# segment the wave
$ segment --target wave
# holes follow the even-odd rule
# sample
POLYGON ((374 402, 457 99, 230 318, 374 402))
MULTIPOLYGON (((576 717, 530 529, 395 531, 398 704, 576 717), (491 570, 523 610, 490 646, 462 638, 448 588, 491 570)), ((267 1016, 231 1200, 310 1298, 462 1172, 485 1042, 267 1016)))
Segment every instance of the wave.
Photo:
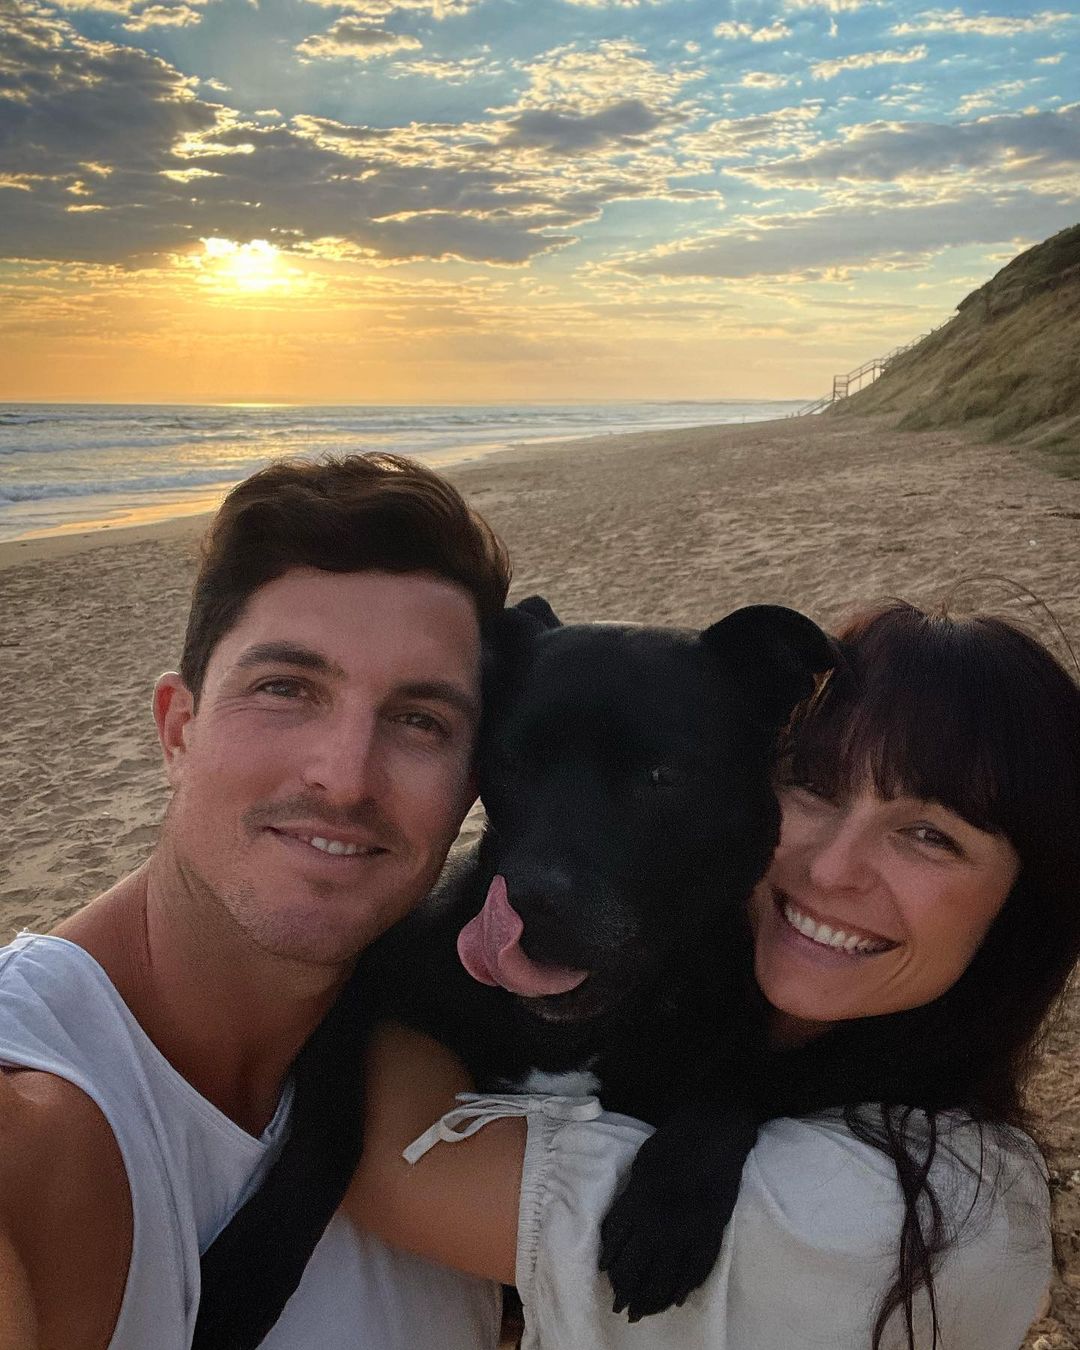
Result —
POLYGON ((14 484, 0 484, 0 506, 62 498, 94 496, 107 496, 111 497, 148 492, 177 491, 182 492, 201 487, 212 487, 237 481, 252 465, 241 469, 231 468, 200 472, 165 475, 153 475, 123 479, 14 484))

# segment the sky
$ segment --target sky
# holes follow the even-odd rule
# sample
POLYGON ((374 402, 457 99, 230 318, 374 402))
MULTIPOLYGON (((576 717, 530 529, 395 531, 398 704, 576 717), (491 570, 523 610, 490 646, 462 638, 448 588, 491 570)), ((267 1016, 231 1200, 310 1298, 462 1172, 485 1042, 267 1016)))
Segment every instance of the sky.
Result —
POLYGON ((1080 9, 848 0, 0 0, 0 400, 360 403, 810 397, 829 391, 833 376, 926 333, 1018 251, 1080 220, 1080 9))

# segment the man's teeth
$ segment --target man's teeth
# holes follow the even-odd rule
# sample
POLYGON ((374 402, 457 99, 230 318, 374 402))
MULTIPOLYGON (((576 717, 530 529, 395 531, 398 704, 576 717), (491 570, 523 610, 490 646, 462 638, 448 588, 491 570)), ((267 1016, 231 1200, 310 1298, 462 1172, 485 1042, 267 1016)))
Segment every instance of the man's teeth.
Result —
POLYGON ((871 953, 887 950, 892 944, 860 937, 815 921, 812 917, 799 911, 789 903, 785 903, 783 907, 784 916, 795 929, 811 940, 820 945, 850 952, 871 953))
MULTIPOLYGON (((351 856, 361 852, 360 846, 353 843, 348 843, 338 840, 329 840, 322 837, 315 836, 305 839, 307 843, 319 850, 329 854, 351 856)), ((362 850, 366 852, 371 850, 362 850)))

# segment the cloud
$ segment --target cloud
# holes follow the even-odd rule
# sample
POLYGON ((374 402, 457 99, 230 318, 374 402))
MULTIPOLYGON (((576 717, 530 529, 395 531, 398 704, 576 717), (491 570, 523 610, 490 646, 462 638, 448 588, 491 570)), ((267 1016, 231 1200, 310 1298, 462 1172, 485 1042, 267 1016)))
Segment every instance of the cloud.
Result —
POLYGON ((457 59, 419 59, 395 62, 386 73, 391 79, 412 78, 428 79, 454 85, 465 84, 478 78, 495 76, 502 73, 502 66, 497 62, 484 57, 457 59))
POLYGON ((337 10, 344 10, 353 15, 376 21, 381 21, 398 12, 414 12, 429 15, 438 20, 462 16, 477 8, 482 0, 306 0, 306 3, 337 10))
POLYGON ((925 121, 870 123, 847 130, 840 139, 822 145, 801 156, 794 156, 739 171, 763 183, 807 186, 840 182, 928 182, 938 178, 956 179, 964 172, 997 181, 1008 180, 1033 184, 1076 178, 1080 165, 1080 103, 1056 110, 997 115, 959 123, 940 123, 925 121))
POLYGON ((998 106, 1026 90, 1033 81, 1019 80, 1000 84, 972 92, 962 97, 957 106, 956 112, 962 116, 967 116, 971 112, 998 106))
POLYGON ((695 65, 678 65, 664 69, 647 58, 642 47, 626 39, 609 39, 587 46, 568 44, 554 48, 535 59, 518 65, 529 78, 529 86, 513 109, 496 111, 516 111, 521 107, 555 107, 582 113, 592 112, 622 99, 637 99, 652 106, 674 108, 686 86, 703 78, 705 72, 695 65))
POLYGON ((684 154, 712 158, 745 156, 763 148, 805 143, 812 139, 811 127, 821 115, 822 103, 814 102, 774 110, 770 112, 739 118, 718 119, 702 130, 687 133, 680 142, 680 148, 684 154))
POLYGON ((829 80, 848 70, 864 69, 885 64, 907 64, 917 62, 926 58, 929 53, 925 45, 919 45, 906 51, 879 50, 854 54, 839 58, 813 63, 809 71, 815 80, 829 80))
POLYGON ((781 21, 777 20, 763 27, 756 28, 751 24, 740 21, 727 21, 716 24, 712 31, 715 37, 725 40, 731 40, 747 38, 753 42, 760 43, 776 41, 791 36, 792 30, 781 21))
POLYGON ((148 6, 132 16, 123 26, 129 32, 140 32, 159 27, 187 27, 201 22, 203 13, 188 3, 173 4, 157 3, 148 6))
POLYGON ((502 139, 502 144, 527 146, 559 154, 567 154, 614 145, 626 146, 667 123, 673 116, 653 109, 639 99, 624 99, 588 114, 566 113, 550 109, 527 109, 508 121, 508 131, 502 139))
POLYGON ((119 16, 123 21, 122 27, 129 32, 143 32, 155 28, 192 26, 202 21, 205 0, 159 0, 155 3, 149 3, 145 0, 57 0, 57 8, 71 12, 94 12, 119 16))
MULTIPOLYGON (((201 238, 262 239, 286 253, 334 238, 355 255, 384 261, 453 258, 513 267, 574 242, 576 230, 616 199, 716 197, 715 190, 684 187, 676 178, 681 166, 667 142, 683 130, 688 115, 678 95, 694 72, 661 70, 624 42, 558 50, 528 65, 529 86, 515 105, 470 122, 371 127, 307 115, 247 114, 200 97, 202 85, 147 51, 84 39, 61 19, 12 20, 0 12, 0 194, 0 255, 145 267, 155 257, 187 254, 201 238)), ((368 25, 343 19, 332 30, 347 43, 368 25)))
POLYGON ((1035 64, 1046 65, 1059 65, 1063 60, 1066 54, 1065 52, 1059 52, 1054 54, 1041 57, 1035 58, 1035 64))
POLYGON ((422 43, 411 35, 398 34, 384 28, 364 24, 348 18, 340 18, 324 33, 310 36, 296 46, 296 50, 303 60, 338 59, 348 58, 364 61, 389 55, 396 51, 421 49, 422 43))
POLYGON ((790 78, 775 73, 756 71, 748 71, 742 75, 739 82, 742 87, 771 90, 786 87, 790 82, 790 78))
POLYGON ((1012 36, 1055 28, 1076 19, 1077 15, 1064 12, 1042 11, 1027 16, 979 15, 967 15, 960 9, 922 11, 909 21, 893 25, 889 31, 896 36, 929 33, 976 34, 986 36, 1012 36))
POLYGON ((620 269, 639 276, 733 279, 765 277, 816 279, 833 270, 909 268, 923 265, 946 248, 1006 244, 1020 236, 1039 238, 1075 220, 1075 205, 1048 203, 1022 190, 989 203, 984 193, 969 193, 948 201, 853 210, 848 206, 827 207, 810 213, 764 217, 741 227, 653 250, 618 262, 620 269))
POLYGON ((883 0, 784 0, 784 7, 789 10, 801 11, 811 9, 823 9, 834 14, 839 13, 853 12, 880 4, 883 0))

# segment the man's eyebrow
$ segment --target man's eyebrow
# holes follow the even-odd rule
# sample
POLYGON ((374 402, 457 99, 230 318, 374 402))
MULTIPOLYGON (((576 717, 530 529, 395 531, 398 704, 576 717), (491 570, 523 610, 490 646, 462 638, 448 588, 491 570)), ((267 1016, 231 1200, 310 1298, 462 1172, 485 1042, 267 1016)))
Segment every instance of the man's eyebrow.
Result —
POLYGON ((347 673, 341 667, 313 649, 286 642, 266 642, 253 645, 238 658, 237 668, 244 669, 270 664, 283 664, 304 669, 333 678, 344 679, 347 673))
POLYGON ((432 680, 402 684, 397 691, 405 697, 436 701, 440 701, 454 708, 472 720, 478 720, 480 715, 480 705, 478 700, 460 686, 450 681, 432 680))
MULTIPOLYGON (((347 679, 347 671, 314 649, 286 642, 271 641, 254 645, 242 653, 236 663, 239 670, 271 664, 288 665, 304 669, 336 679, 347 679)), ((479 700, 453 681, 429 680, 404 683, 396 688, 399 696, 442 702, 456 709, 472 720, 478 720, 480 713, 479 700)))

